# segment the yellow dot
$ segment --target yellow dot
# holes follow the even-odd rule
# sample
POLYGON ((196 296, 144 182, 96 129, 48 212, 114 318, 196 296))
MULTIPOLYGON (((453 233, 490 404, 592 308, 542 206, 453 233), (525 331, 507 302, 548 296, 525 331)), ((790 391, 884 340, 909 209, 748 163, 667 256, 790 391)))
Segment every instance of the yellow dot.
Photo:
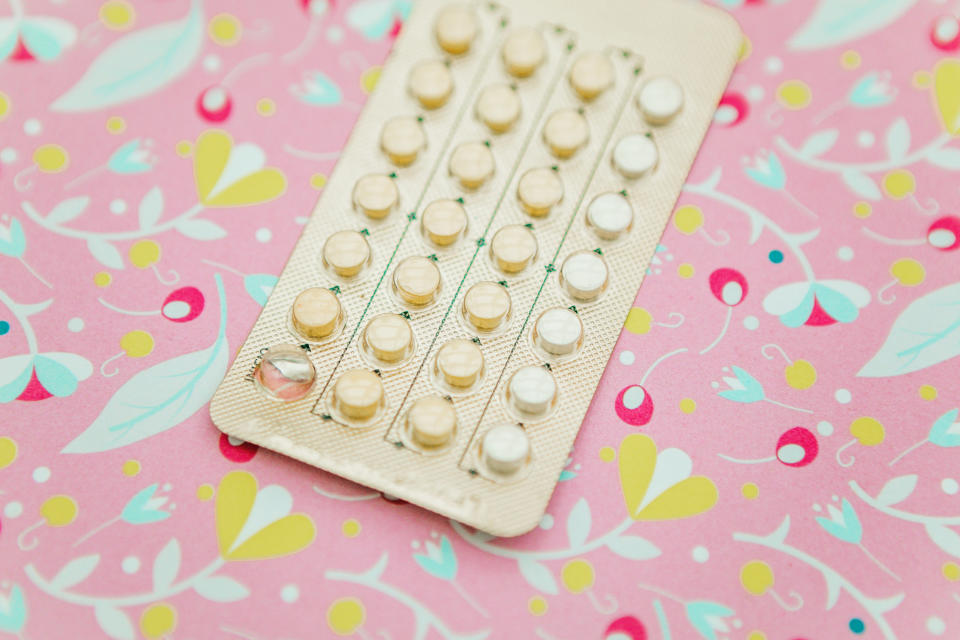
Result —
POLYGON ((155 263, 160 259, 161 253, 161 249, 159 244, 152 240, 140 240, 130 247, 128 254, 131 262, 136 268, 143 269, 155 263))
POLYGON ((747 499, 752 500, 757 498, 759 494, 759 488, 755 483, 749 482, 742 485, 741 490, 742 495, 747 499))
POLYGON ((66 169, 69 164, 69 157, 66 150, 62 146, 54 144, 43 144, 34 151, 33 157, 33 161, 41 171, 48 173, 58 173, 66 169))
POLYGON ((679 402, 679 407, 682 412, 686 414, 692 414, 696 409, 696 403, 693 399, 689 398, 684 398, 679 402))
POLYGON ((688 279, 694 275, 695 271, 694 267, 688 263, 683 263, 677 266, 677 273, 681 278, 688 279))
POLYGON ((767 638, 766 634, 761 631, 757 630, 753 630, 747 635, 747 640, 766 640, 767 638))
POLYGON ((101 287, 101 288, 109 286, 112 281, 112 277, 109 273, 101 271, 95 274, 94 279, 94 283, 97 287, 101 287))
POLYGON ((155 345, 154 339, 150 333, 140 330, 133 330, 125 334, 121 339, 120 343, 121 349, 125 352, 127 356, 135 358, 143 357, 151 353, 155 345))
POLYGON ((914 87, 920 89, 926 89, 932 84, 932 76, 930 72, 925 70, 917 70, 912 77, 912 82, 914 87))
POLYGON ((122 473, 126 476, 131 477, 135 476, 139 474, 141 470, 141 465, 139 461, 134 459, 129 459, 124 462, 122 466, 122 473))
POLYGON ((541 616, 546 613, 548 606, 547 602, 542 596, 534 596, 529 599, 528 606, 530 613, 536 616, 541 616))
POLYGON ((213 17, 210 22, 208 28, 208 33, 213 41, 223 46, 229 46, 235 44, 239 41, 242 30, 242 26, 238 18, 230 14, 222 13, 213 17))
POLYGON ((204 501, 208 501, 213 498, 215 491, 214 487, 209 484, 202 484, 197 488, 196 495, 199 500, 204 501))
POLYGON ((911 258, 904 258, 896 261, 891 265, 890 272, 893 277, 902 285, 907 286, 916 286, 922 283, 925 279, 925 270, 921 263, 911 258))
POLYGON ((751 55, 752 51, 752 41, 745 35, 743 34, 740 49, 738 53, 738 62, 741 62, 745 60, 751 55))
POLYGON ((612 447, 608 446, 603 446, 599 451, 599 456, 602 461, 606 462, 610 462, 614 460, 616 456, 616 451, 612 447))
POLYGON ((6 436, 0 437, 0 469, 7 467, 14 462, 17 456, 18 450, 16 442, 12 439, 6 436))
POLYGON ((177 618, 177 612, 172 606, 166 603, 159 603, 150 606, 142 614, 140 620, 140 629, 144 636, 151 639, 160 638, 169 634, 176 628, 177 618))
POLYGON ((41 515, 45 518, 48 525, 54 527, 59 527, 68 525, 73 522, 77 514, 78 509, 76 503, 72 497, 65 495, 56 495, 47 499, 41 506, 41 515))
POLYGON ((872 206, 866 202, 860 201, 854 204, 853 211, 854 215, 859 218, 866 218, 870 216, 872 212, 872 206))
POLYGON ((888 173, 884 176, 882 184, 885 190, 890 197, 897 200, 901 199, 914 192, 916 184, 913 174, 909 171, 902 169, 898 169, 888 173))
POLYGON ((106 122, 106 128, 109 133, 116 135, 122 133, 126 130, 126 122, 121 116, 110 116, 106 122))
POLYGON ((323 189, 327 182, 327 178, 324 174, 316 173, 311 176, 310 181, 310 185, 315 189, 319 190, 323 189))
POLYGON ((263 116, 273 116, 276 110, 276 104, 271 98, 261 98, 256 105, 256 109, 259 114, 263 116))
POLYGON ((942 573, 945 578, 950 581, 955 581, 960 580, 960 566, 953 562, 946 562, 942 567, 942 573))
POLYGON ((372 92, 379 80, 382 69, 380 66, 373 66, 362 73, 360 80, 361 87, 364 92, 368 94, 372 92))
POLYGON ((175 148, 176 153, 181 157, 187 157, 191 155, 193 150, 193 146, 190 142, 185 140, 181 140, 176 143, 175 148))
POLYGON ((116 30, 122 30, 132 26, 135 14, 133 6, 130 3, 123 0, 111 0, 101 5, 99 12, 99 17, 101 21, 106 27, 116 30))
POLYGON ((353 538, 360 534, 361 528, 360 523, 354 519, 348 519, 342 523, 342 531, 343 535, 349 538, 353 538))
POLYGON ((6 93, 0 92, 0 120, 2 120, 7 116, 9 112, 11 107, 11 103, 9 98, 6 93))
POLYGON ((696 232, 702 225, 704 221, 702 210, 698 207, 693 205, 685 205, 678 208, 675 212, 673 218, 673 224, 680 232, 686 235, 690 235, 696 232))
POLYGON ((362 625, 365 619, 365 609, 361 601, 355 598, 349 597, 347 598, 340 598, 332 603, 327 612, 327 621, 329 626, 336 634, 345 636, 353 634, 356 629, 362 625))
POLYGON ((930 401, 936 399, 938 395, 938 391, 934 386, 928 385, 924 385, 919 388, 919 394, 922 399, 930 401))
POLYGON ((794 110, 806 107, 810 102, 812 97, 810 88, 807 84, 799 80, 790 80, 781 84, 778 88, 778 98, 781 104, 786 107, 794 110))
POLYGON ((577 558, 566 563, 561 570, 561 576, 564 586, 572 593, 579 593, 592 586, 594 579, 594 571, 592 565, 587 561, 581 558, 577 558))
POLYGON ((857 52, 852 50, 848 50, 842 53, 840 63, 844 69, 851 70, 858 68, 861 63, 861 55, 857 52))
POLYGON ((652 321, 652 316, 646 309, 639 307, 633 307, 630 310, 624 323, 624 328, 628 331, 632 333, 641 335, 650 332, 652 321))

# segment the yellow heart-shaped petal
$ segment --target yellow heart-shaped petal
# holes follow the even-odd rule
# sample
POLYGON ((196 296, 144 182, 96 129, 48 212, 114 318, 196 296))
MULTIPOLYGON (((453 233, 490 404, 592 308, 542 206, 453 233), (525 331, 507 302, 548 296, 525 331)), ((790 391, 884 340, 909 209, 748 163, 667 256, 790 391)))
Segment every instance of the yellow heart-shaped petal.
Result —
POLYGON ((204 200, 211 191, 225 168, 232 148, 232 138, 224 132, 219 130, 208 130, 199 136, 196 142, 194 150, 194 172, 197 194, 200 201, 204 200))
POLYGON ((235 182, 212 198, 203 202, 207 207, 227 207, 257 204, 273 199, 284 193, 286 186, 286 177, 280 170, 268 167, 255 172, 235 182))
POLYGON ((656 462, 657 450, 654 441, 648 436, 641 434, 632 434, 624 438, 620 445, 618 457, 619 472, 622 490, 628 513, 633 517, 642 501, 650 484, 656 462))
POLYGON ((632 517, 638 520, 666 520, 686 518, 705 512, 714 506, 718 498, 717 489, 713 481, 704 476, 691 476, 670 487, 657 497, 641 511, 632 517))
POLYGON ((247 519, 253 506, 257 492, 257 481, 253 475, 244 471, 233 471, 224 476, 219 485, 216 495, 215 515, 218 543, 221 556, 227 557, 227 552, 233 544, 247 519))
POLYGON ((313 521, 307 515, 300 513, 294 513, 273 522, 257 532, 223 557, 230 561, 243 560, 255 560, 282 556, 297 552, 309 545, 314 539, 316 531, 313 521))
POLYGON ((934 88, 936 101, 945 129, 950 133, 956 135, 960 130, 960 61, 952 59, 946 59, 937 64, 934 73, 934 88))

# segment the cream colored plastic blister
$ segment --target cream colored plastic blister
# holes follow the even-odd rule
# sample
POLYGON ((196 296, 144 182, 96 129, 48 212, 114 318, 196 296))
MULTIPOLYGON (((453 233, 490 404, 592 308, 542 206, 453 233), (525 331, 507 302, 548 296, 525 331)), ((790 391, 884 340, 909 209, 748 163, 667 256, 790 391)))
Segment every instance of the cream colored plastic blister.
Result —
POLYGON ((524 534, 540 521, 606 363, 740 50, 741 33, 729 16, 708 7, 669 0, 605 0, 603 12, 580 0, 517 0, 500 4, 418 0, 321 198, 262 313, 210 405, 212 417, 220 430, 500 536, 524 534))

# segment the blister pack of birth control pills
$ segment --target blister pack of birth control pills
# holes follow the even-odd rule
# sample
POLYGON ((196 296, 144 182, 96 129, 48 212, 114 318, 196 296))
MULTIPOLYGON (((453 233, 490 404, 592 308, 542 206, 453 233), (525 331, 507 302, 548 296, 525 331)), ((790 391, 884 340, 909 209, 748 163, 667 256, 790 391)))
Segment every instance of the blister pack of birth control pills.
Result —
POLYGON ((213 399, 210 414, 220 430, 499 536, 524 534, 540 521, 635 295, 742 46, 739 28, 728 16, 712 8, 678 0, 504 0, 498 3, 418 0, 331 177, 270 298, 213 399))

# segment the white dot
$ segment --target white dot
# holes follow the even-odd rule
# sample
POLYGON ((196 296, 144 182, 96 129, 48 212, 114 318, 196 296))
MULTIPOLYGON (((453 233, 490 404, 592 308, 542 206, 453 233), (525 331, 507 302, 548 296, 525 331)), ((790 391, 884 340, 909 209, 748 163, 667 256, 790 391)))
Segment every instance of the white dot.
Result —
POLYGON ((857 137, 857 141, 858 145, 864 148, 868 148, 873 146, 875 142, 875 136, 873 132, 864 130, 859 132, 857 137))
POLYGON ((550 514, 545 514, 541 519, 539 526, 544 530, 548 530, 553 528, 555 522, 554 517, 550 514))
POLYGON ((748 315, 743 320, 743 325, 746 329, 751 330, 756 330, 759 326, 759 320, 756 316, 748 315))
POLYGON ((7 518, 14 519, 20 516, 23 512, 23 507, 21 503, 16 501, 14 501, 7 504, 4 509, 4 514, 7 518))
POLYGON ((960 485, 955 479, 951 478, 944 478, 941 482, 941 488, 943 492, 949 495, 953 495, 957 493, 960 489, 960 485))
POLYGON ((221 59, 216 54, 211 54, 204 57, 202 63, 203 68, 208 72, 212 73, 217 71, 222 67, 221 59))
POLYGON ((946 625, 944 621, 937 616, 930 616, 926 622, 926 628, 931 634, 938 635, 942 635, 946 629, 946 625))
POLYGON ((820 421, 817 425, 817 430, 820 435, 824 436, 828 436, 832 435, 834 431, 834 427, 830 422, 824 421, 820 421))
POLYGON ((707 548, 703 546, 697 546, 693 548, 691 553, 693 560, 699 563, 705 563, 709 558, 709 552, 707 548))
POLYGON ((68 322, 67 326, 69 331, 74 332, 79 332, 84 329, 85 325, 83 319, 79 317, 72 317, 68 322))
POLYGON ((719 388, 720 384, 718 382, 714 381, 711 382, 711 387, 715 389, 718 388, 719 388))
POLYGON ((30 118, 24 122, 23 129, 26 134, 30 136, 34 136, 38 135, 42 132, 43 128, 41 123, 38 119, 34 118, 30 118))
POLYGON ((621 364, 628 366, 632 365, 635 361, 635 356, 633 352, 628 350, 624 350, 619 355, 619 360, 621 364))
POLYGON ((851 247, 847 246, 843 246, 838 249, 837 254, 838 258, 843 261, 849 261, 853 259, 854 255, 854 251, 851 247))
POLYGON ((124 572, 128 574, 135 574, 139 569, 141 565, 141 562, 139 558, 135 556, 125 556, 121 562, 121 567, 124 572))
POLYGON ((32 476, 34 481, 38 483, 44 483, 48 481, 51 476, 51 470, 47 467, 41 466, 34 469, 32 476))
POLYGON ((763 87, 759 85, 753 85, 748 88, 746 94, 747 99, 752 102, 756 102, 762 100, 765 94, 765 91, 763 87))
POLYGON ((847 404, 851 402, 852 396, 851 392, 846 389, 842 388, 836 390, 835 395, 835 399, 838 403, 843 404, 847 404))
POLYGON ((295 603, 299 598, 300 592, 296 584, 287 584, 281 588, 281 599, 287 603, 295 603))
POLYGON ((119 215, 125 213, 127 209, 127 204, 124 200, 120 199, 115 199, 110 202, 109 206, 109 210, 114 214, 119 215))
POLYGON ((418 549, 420 546, 420 542, 417 540, 413 540, 411 543, 411 547, 415 549, 418 549))
POLYGON ((783 62, 780 58, 775 56, 772 56, 767 58, 764 62, 764 67, 765 71, 769 74, 776 74, 783 70, 783 62))
POLYGON ((262 243, 266 243, 270 241, 272 237, 272 232, 267 228, 260 228, 256 230, 255 235, 256 240, 262 243))
POLYGON ((7 164, 11 164, 15 162, 18 158, 18 154, 16 150, 11 147, 6 147, 0 151, 0 162, 7 164))
POLYGON ((735 618, 732 622, 733 627, 738 629, 742 627, 742 622, 739 618, 735 618))
POLYGON ((327 37, 330 42, 334 43, 338 43, 343 40, 344 34, 343 29, 340 27, 335 25, 330 27, 327 31, 327 37))
POLYGON ((812 508, 814 511, 818 512, 822 511, 822 506, 819 504, 817 503, 813 505, 812 508))

